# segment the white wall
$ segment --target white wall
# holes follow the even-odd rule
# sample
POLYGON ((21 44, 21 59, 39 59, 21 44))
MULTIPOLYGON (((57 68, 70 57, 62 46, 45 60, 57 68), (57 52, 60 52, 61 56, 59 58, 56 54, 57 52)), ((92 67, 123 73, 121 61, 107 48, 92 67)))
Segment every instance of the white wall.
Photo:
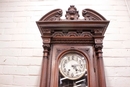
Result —
POLYGON ((42 58, 42 40, 40 36, 41 36, 37 26, 36 25, 35 21, 37 21, 46 13, 54 9, 59 8, 63 9, 64 13, 68 8, 71 5, 75 5, 81 14, 81 11, 86 8, 90 8, 102 14, 106 19, 110 20, 110 23, 105 35, 104 42, 104 50, 103 48, 104 55, 104 59, 105 71, 106 75, 107 87, 130 87, 130 15, 128 14, 128 10, 126 5, 125 0, 70 0, 61 0, 57 1, 53 0, 52 1, 34 0, 0 0, 0 87, 38 87, 39 84, 42 58))

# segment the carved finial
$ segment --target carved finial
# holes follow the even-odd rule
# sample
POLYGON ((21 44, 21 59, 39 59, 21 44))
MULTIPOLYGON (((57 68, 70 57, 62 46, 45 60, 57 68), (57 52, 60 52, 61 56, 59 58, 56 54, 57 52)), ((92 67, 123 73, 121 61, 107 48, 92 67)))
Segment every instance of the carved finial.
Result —
POLYGON ((66 15, 65 16, 67 20, 77 20, 79 16, 77 9, 73 6, 75 5, 71 5, 68 9, 68 11, 66 11, 66 15))

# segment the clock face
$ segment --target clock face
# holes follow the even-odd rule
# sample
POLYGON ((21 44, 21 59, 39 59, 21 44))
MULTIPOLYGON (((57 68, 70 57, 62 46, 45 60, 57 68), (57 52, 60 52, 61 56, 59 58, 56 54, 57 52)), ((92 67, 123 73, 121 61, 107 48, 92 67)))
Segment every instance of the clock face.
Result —
POLYGON ((80 55, 76 53, 69 53, 65 55, 61 58, 61 60, 59 66, 60 71, 63 76, 67 79, 74 80, 81 78, 85 73, 86 69, 86 62, 83 56, 80 55))

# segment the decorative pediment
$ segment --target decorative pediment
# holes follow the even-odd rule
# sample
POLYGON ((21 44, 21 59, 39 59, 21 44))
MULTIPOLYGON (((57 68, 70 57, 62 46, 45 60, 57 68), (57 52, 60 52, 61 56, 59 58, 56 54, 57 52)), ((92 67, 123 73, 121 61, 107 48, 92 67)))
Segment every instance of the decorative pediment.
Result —
POLYGON ((97 12, 91 9, 86 9, 82 10, 82 17, 83 15, 84 19, 79 19, 79 15, 80 16, 75 6, 73 5, 71 5, 68 9, 68 11, 66 11, 66 16, 65 14, 66 19, 64 20, 65 19, 61 19, 62 14, 62 10, 60 9, 56 9, 49 12, 40 19, 39 21, 61 21, 65 20, 63 21, 68 20, 81 20, 84 21, 82 20, 89 21, 95 21, 99 20, 97 21, 101 20, 99 21, 106 20, 104 17, 97 12))
POLYGON ((104 36, 104 34, 109 23, 104 17, 97 12, 93 10, 89 9, 83 9, 82 11, 82 15, 84 18, 85 19, 80 19, 79 16, 79 14, 75 6, 73 5, 71 5, 68 9, 68 10, 65 15, 66 19, 61 19, 62 14, 62 10, 60 9, 56 9, 51 11, 45 15, 38 21, 36 22, 41 33, 43 41, 43 43, 49 43, 47 44, 54 43, 64 43, 66 40, 66 43, 97 43, 97 39, 95 42, 94 40, 98 38, 98 39, 102 39, 104 36))
POLYGON ((61 16, 62 16, 62 10, 60 9, 57 9, 53 10, 48 13, 41 18, 40 21, 59 21, 61 16))

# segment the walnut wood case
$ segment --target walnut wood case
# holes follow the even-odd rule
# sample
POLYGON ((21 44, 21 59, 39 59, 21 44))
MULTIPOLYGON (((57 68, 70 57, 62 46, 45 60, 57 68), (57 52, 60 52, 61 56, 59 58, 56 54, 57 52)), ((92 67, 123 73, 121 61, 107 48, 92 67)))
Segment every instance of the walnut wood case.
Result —
MULTIPOLYGON (((43 42, 43 50, 44 48, 43 55, 42 70, 41 74, 40 87, 58 87, 59 71, 58 67, 60 56, 64 54, 65 52, 74 51, 72 52, 77 52, 82 55, 84 55, 87 61, 88 65, 87 64, 88 74, 88 87, 106 87, 105 77, 103 61, 102 50, 103 46, 103 42, 104 34, 109 23, 104 17, 95 11, 91 9, 83 9, 82 11, 82 15, 84 19, 79 19, 79 13, 75 7, 76 6, 71 5, 66 12, 66 16, 65 14, 66 19, 61 19, 62 14, 62 10, 60 9, 56 9, 51 11, 45 15, 38 21, 36 22, 38 27, 40 31, 43 42)), ((72 86, 67 86, 70 87, 72 86)))

